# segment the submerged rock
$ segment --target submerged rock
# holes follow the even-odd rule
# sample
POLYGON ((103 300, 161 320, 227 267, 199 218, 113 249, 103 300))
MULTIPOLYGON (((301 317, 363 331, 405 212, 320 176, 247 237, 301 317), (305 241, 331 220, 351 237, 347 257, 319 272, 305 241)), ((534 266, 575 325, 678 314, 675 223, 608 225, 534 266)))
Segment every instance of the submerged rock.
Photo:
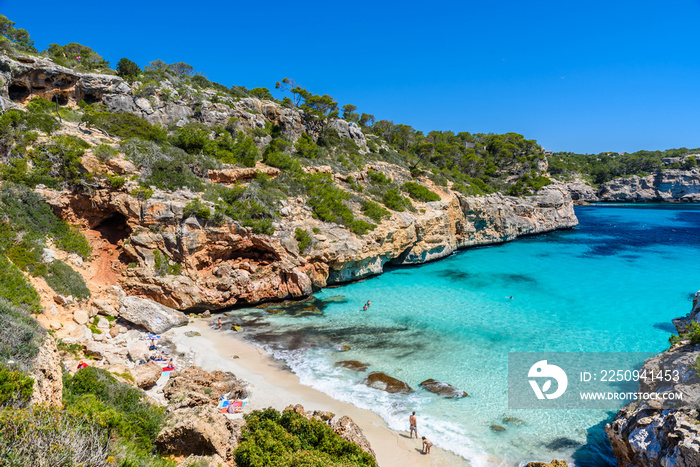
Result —
POLYGON ((408 394, 414 392, 408 384, 393 377, 389 376, 382 372, 372 372, 367 376, 363 382, 368 386, 377 389, 385 391, 389 393, 399 393, 408 394))
POLYGON ((549 463, 541 462, 530 462, 525 466, 528 467, 568 467, 568 465, 566 461, 562 460, 553 460, 553 461, 549 463))
POLYGON ((335 366, 346 368, 351 370, 360 372, 366 370, 370 366, 369 364, 360 362, 356 360, 349 360, 345 361, 336 362, 335 366))
POLYGON ((491 430, 495 432, 502 432, 507 430, 502 426, 495 424, 494 424, 490 426, 491 430))
POLYGON ((503 420, 504 423, 509 423, 515 425, 520 425, 518 426, 526 425, 524 421, 515 417, 504 417, 503 420))
POLYGON ((429 391, 447 398, 460 398, 467 397, 468 393, 449 384, 432 379, 428 379, 420 383, 420 386, 429 391))

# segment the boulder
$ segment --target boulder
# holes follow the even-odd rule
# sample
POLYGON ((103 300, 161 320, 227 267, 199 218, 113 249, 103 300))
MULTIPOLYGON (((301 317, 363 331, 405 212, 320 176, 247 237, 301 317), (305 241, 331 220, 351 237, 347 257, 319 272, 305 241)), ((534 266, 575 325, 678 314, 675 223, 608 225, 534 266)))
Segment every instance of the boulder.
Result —
POLYGON ((145 364, 138 365, 130 370, 131 375, 133 376, 135 385, 140 388, 147 388, 153 386, 159 379, 162 373, 162 368, 157 364, 153 362, 149 362, 145 364))
POLYGON ((149 345, 146 341, 138 340, 127 346, 127 352, 129 357, 132 361, 136 363, 140 361, 148 361, 149 357, 149 345))
POLYGON ((118 314, 117 310, 108 302, 104 300, 97 299, 93 300, 93 305, 99 314, 116 317, 118 314))
POLYGON ((348 360, 344 361, 336 362, 335 366, 346 368, 354 371, 361 372, 366 370, 370 365, 366 363, 364 363, 354 360, 348 360))
POLYGON ((164 426, 155 440, 156 447, 162 454, 177 456, 187 456, 191 455, 206 456, 217 455, 224 459, 228 459, 236 441, 232 434, 228 418, 222 415, 215 406, 206 405, 192 408, 181 408, 170 413, 164 426))
POLYGON ((376 459, 376 456, 369 442, 358 425, 348 416, 343 416, 335 423, 331 425, 334 431, 344 439, 355 444, 376 459))
POLYGON ((367 376, 363 382, 370 387, 392 393, 399 393, 408 394, 414 392, 409 385, 397 379, 380 372, 372 372, 367 376))
POLYGON ((83 310, 76 310, 73 315, 73 320, 77 323, 81 325, 84 325, 88 323, 89 316, 87 311, 83 310))
POLYGON ((204 405, 216 405, 220 397, 228 393, 230 399, 237 398, 241 399, 247 397, 248 393, 242 381, 237 379, 232 373, 219 371, 207 372, 197 367, 188 367, 173 373, 163 390, 164 397, 170 401, 170 405, 175 408, 186 407, 192 407, 204 405))
POLYGON ((120 317, 128 321, 141 326, 156 334, 165 332, 175 326, 183 325, 188 323, 188 319, 185 314, 181 312, 149 300, 133 296, 127 296, 120 300, 120 306, 119 313, 120 317))
POLYGON ((495 424, 494 424, 490 426, 491 430, 495 432, 502 432, 507 430, 502 426, 495 424))
POLYGON ((449 384, 445 383, 433 379, 429 379, 420 383, 420 386, 429 391, 447 398, 458 398, 467 397, 468 395, 466 392, 453 386, 449 384))

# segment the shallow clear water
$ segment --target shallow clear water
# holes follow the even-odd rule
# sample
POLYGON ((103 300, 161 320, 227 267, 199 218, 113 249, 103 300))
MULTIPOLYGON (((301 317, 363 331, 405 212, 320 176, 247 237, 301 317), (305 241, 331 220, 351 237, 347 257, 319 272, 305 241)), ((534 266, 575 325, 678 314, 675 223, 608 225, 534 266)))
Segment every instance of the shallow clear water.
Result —
POLYGON ((700 287, 700 205, 606 205, 576 208, 581 225, 574 229, 521 239, 507 244, 464 250, 448 258, 421 266, 394 269, 366 281, 324 290, 316 295, 321 313, 302 307, 272 315, 262 309, 240 310, 235 315, 254 339, 285 360, 301 381, 342 400, 376 411, 395 429, 406 430, 409 411, 417 410, 420 434, 468 459, 472 465, 515 465, 528 460, 574 459, 579 466, 614 465, 602 428, 614 413, 594 410, 508 410, 507 405, 507 353, 511 351, 660 351, 668 346, 672 318, 688 313, 692 294, 700 287), (382 371, 406 382, 417 391, 409 396, 390 395, 364 386, 360 381, 371 371, 382 371), (455 400, 441 398, 419 388, 419 383, 431 377, 466 390, 471 397, 455 400), (359 373, 333 365, 340 360, 358 360, 371 365, 367 371, 359 373), (506 423, 503 417, 517 417, 523 424, 506 423), (504 425, 506 432, 493 432, 490 425, 504 425), (367 312, 361 309, 368 298, 373 304, 367 312), (337 351, 342 344, 350 347, 350 351, 337 351))

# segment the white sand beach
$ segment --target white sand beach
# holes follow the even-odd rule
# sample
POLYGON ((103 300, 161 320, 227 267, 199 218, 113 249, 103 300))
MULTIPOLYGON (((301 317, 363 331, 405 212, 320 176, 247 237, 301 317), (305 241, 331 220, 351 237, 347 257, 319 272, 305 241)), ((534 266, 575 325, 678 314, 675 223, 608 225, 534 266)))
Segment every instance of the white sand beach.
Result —
MULTIPOLYGON (((217 370, 233 372, 238 378, 248 381, 251 394, 245 412, 270 407, 281 410, 291 404, 302 404, 306 410, 330 411, 339 416, 348 415, 360 426, 375 452, 380 467, 409 466, 456 467, 470 465, 464 458, 434 446, 429 455, 420 453, 421 441, 409 438, 408 433, 392 431, 377 414, 334 399, 323 393, 300 383, 297 376, 268 355, 264 350, 244 340, 241 335, 231 331, 217 331, 210 326, 217 318, 198 319, 186 326, 170 330, 166 335, 178 346, 176 351, 192 355, 194 364, 208 371, 217 370), (188 337, 184 334, 188 331, 198 331, 202 336, 188 337)), ((420 434, 420 414, 418 414, 419 428, 420 434)), ((408 414, 406 415, 408 429, 408 414)))

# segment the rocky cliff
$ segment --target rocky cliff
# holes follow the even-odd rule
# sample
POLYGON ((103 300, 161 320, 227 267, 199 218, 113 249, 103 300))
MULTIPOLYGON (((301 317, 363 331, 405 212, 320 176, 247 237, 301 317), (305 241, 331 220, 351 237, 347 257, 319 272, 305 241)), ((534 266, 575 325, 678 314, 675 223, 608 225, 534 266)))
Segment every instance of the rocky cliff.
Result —
POLYGON ((700 201, 700 169, 684 170, 667 169, 647 176, 642 177, 635 175, 630 177, 618 178, 602 184, 596 189, 581 180, 564 183, 576 205, 599 202, 696 202, 700 201))
POLYGON ((601 201, 622 202, 700 202, 700 169, 686 170, 665 170, 645 177, 633 176, 626 178, 619 178, 603 184, 599 188, 597 194, 601 201))
MULTIPOLYGON (((102 190, 91 193, 42 191, 60 217, 92 229, 109 229, 122 235, 114 241, 120 250, 119 261, 114 261, 112 267, 120 274, 122 287, 131 294, 143 296, 177 309, 200 308, 219 308, 233 305, 304 297, 327 285, 354 280, 381 273, 385 264, 418 264, 448 256, 459 248, 509 241, 519 237, 577 225, 572 202, 565 189, 558 186, 547 186, 540 194, 526 198, 509 197, 498 194, 481 197, 466 197, 447 189, 433 188, 442 195, 440 201, 417 204, 417 212, 397 212, 364 236, 355 235, 342 226, 315 219, 307 206, 299 200, 291 199, 283 203, 282 216, 272 236, 257 234, 233 221, 217 226, 192 216, 184 217, 185 206, 196 196, 187 190, 172 193, 156 192, 149 200, 141 201, 127 193, 102 190), (183 265, 182 275, 159 274, 156 266, 156 250, 183 265), (296 227, 313 230, 310 248, 302 254, 294 237, 296 227)), ((364 174, 356 174, 358 181, 364 174)))
MULTIPOLYGON (((629 404, 619 411, 612 423, 604 427, 621 467, 633 466, 638 467, 688 467, 700 465, 700 415, 698 409, 698 402, 700 398, 700 377, 698 376, 696 360, 700 357, 700 345, 693 344, 690 340, 682 340, 667 351, 645 362, 644 369, 647 373, 654 372, 677 371, 680 379, 676 382, 650 381, 640 380, 640 392, 664 394, 673 392, 682 394, 682 400, 667 402, 653 399, 629 404)), ((680 334, 686 331, 686 327, 694 320, 699 310, 700 291, 693 300, 693 311, 685 318, 673 321, 680 334)))

